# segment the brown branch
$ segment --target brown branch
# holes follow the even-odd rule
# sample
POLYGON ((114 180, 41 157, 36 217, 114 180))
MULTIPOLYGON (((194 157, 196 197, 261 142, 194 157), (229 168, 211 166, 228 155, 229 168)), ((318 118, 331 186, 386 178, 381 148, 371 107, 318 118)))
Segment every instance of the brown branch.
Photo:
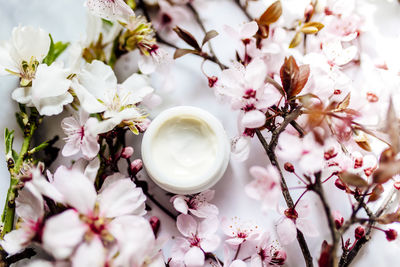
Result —
POLYGON ((243 12, 248 19, 248 20, 252 21, 253 20, 252 16, 248 13, 247 8, 244 7, 240 4, 240 0, 234 0, 234 1, 236 4, 243 12))
MULTIPOLYGON (((282 193, 284 197, 286 203, 289 208, 294 208, 294 203, 289 191, 283 174, 276 157, 275 150, 280 135, 291 122, 298 118, 301 114, 301 107, 298 107, 288 114, 284 119, 281 125, 273 131, 269 145, 258 128, 256 134, 258 138, 265 150, 270 161, 272 165, 276 167, 278 171, 281 178, 281 183, 282 193)), ((313 266, 313 260, 307 244, 305 239, 303 233, 297 229, 297 239, 306 263, 307 267, 313 266)))
MULTIPOLYGON (((227 69, 228 67, 222 63, 220 61, 216 55, 215 51, 214 50, 210 41, 208 43, 210 54, 207 58, 208 60, 212 61, 217 64, 220 68, 222 70, 227 69)), ((201 18, 199 14, 190 2, 187 5, 188 7, 194 15, 196 21, 202 30, 205 35, 207 32, 207 31, 201 18)))
POLYGON ((312 187, 312 189, 319 197, 324 209, 331 235, 332 241, 331 254, 330 261, 330 266, 337 266, 337 260, 336 253, 338 245, 339 239, 339 235, 336 229, 336 226, 333 218, 332 213, 325 196, 321 181, 321 174, 320 172, 316 174, 315 175, 315 183, 312 187))
MULTIPOLYGON (((372 227, 375 225, 376 221, 375 219, 382 215, 382 214, 387 208, 389 206, 396 191, 392 188, 391 192, 388 194, 385 200, 378 210, 368 219, 370 219, 367 226, 367 230, 365 235, 363 238, 359 239, 352 249, 352 250, 348 251, 344 251, 340 259, 339 265, 340 267, 344 267, 349 266, 354 259, 358 254, 361 249, 371 238, 372 227)), ((359 203, 359 207, 363 206, 364 201, 363 201, 359 203)), ((352 221, 354 222, 358 222, 357 218, 353 218, 352 221)))

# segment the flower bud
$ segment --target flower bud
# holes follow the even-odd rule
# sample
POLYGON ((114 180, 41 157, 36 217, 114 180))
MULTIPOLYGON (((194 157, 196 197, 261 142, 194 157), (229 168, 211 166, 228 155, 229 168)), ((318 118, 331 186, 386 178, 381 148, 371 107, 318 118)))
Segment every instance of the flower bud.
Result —
POLYGON ((293 164, 292 164, 288 162, 287 161, 284 165, 284 169, 288 172, 293 173, 295 170, 293 164))
POLYGON ((385 231, 386 237, 386 238, 388 241, 392 241, 396 239, 397 237, 397 231, 393 229, 390 229, 385 231))
POLYGON ((141 159, 135 159, 130 165, 130 169, 132 174, 135 175, 142 169, 143 165, 143 163, 141 159))
POLYGON ((218 80, 218 77, 214 76, 210 76, 212 77, 208 77, 208 84, 210 88, 214 87, 218 80))
POLYGON ((333 211, 332 214, 333 218, 335 223, 336 229, 340 229, 344 222, 344 219, 339 211, 333 211))
POLYGON ((358 240, 364 237, 365 233, 365 231, 364 227, 360 226, 358 226, 355 230, 355 239, 358 240))
POLYGON ((134 151, 134 149, 130 146, 126 147, 124 147, 121 153, 121 157, 126 159, 131 157, 133 155, 134 151))
POLYGON ((274 265, 284 265, 287 257, 286 252, 282 250, 278 250, 274 252, 272 257, 271 262, 274 265))
POLYGON ((149 222, 153 231, 154 235, 157 235, 158 232, 160 227, 160 221, 158 217, 154 216, 152 216, 149 220, 149 222))
POLYGON ((335 181, 335 186, 341 190, 345 190, 346 188, 346 186, 338 177, 335 181))

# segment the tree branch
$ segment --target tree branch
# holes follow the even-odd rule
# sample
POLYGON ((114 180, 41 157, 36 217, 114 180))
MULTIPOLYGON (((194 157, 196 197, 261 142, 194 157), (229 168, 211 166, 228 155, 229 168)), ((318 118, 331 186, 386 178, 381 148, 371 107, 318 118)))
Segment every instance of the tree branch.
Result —
POLYGON ((253 20, 252 16, 248 13, 247 9, 240 4, 240 0, 234 0, 234 1, 238 7, 242 10, 246 17, 251 21, 253 20))
MULTIPOLYGON (((273 131, 270 143, 268 144, 261 132, 257 128, 256 134, 262 145, 263 146, 272 165, 276 167, 278 171, 281 178, 281 186, 283 195, 288 208, 294 208, 294 203, 289 191, 283 174, 276 157, 275 150, 280 135, 291 122, 298 118, 301 114, 301 107, 298 107, 288 114, 284 119, 281 125, 273 131)), ((313 266, 313 260, 307 244, 305 239, 303 233, 297 229, 297 239, 304 257, 306 265, 307 267, 313 266)))

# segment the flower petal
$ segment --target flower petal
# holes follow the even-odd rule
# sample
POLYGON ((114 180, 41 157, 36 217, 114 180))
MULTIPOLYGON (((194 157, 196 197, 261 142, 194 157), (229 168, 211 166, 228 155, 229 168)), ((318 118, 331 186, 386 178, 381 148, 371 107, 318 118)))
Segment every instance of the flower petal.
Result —
POLYGON ((285 218, 277 225, 277 232, 280 242, 285 245, 289 244, 295 240, 296 238, 297 230, 295 225, 291 219, 285 218))
POLYGON ((197 223, 193 217, 189 215, 182 214, 177 217, 177 227, 181 234, 186 237, 190 237, 194 235, 196 235, 197 229, 197 223))
POLYGON ((187 204, 184 196, 176 196, 176 197, 173 201, 173 205, 175 209, 179 212, 183 214, 187 214, 188 212, 188 206, 187 204))
POLYGON ((185 254, 184 259, 185 264, 189 267, 192 266, 202 266, 204 265, 205 257, 203 251, 198 247, 191 247, 188 252, 185 254))
POLYGON ((243 126, 243 127, 248 128, 255 129, 253 128, 258 128, 264 125, 266 118, 264 113, 258 110, 250 110, 252 111, 245 112, 241 122, 243 126))
POLYGON ((66 258, 71 255, 71 254, 79 243, 83 240, 84 233, 87 231, 87 225, 82 222, 79 218, 79 214, 75 211, 70 209, 60 214, 54 216, 47 220, 44 230, 42 239, 43 243, 45 249, 50 253, 57 259, 62 259, 66 258))

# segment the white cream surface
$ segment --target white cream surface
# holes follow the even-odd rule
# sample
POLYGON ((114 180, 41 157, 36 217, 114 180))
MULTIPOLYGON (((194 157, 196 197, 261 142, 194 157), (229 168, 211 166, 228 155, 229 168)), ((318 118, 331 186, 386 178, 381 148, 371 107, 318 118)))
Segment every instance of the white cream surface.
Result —
POLYGON ((186 179, 193 180, 204 175, 208 172, 215 162, 217 150, 217 138, 215 133, 206 122, 198 118, 188 115, 183 116, 178 116, 171 118, 163 123, 159 128, 152 141, 151 155, 157 168, 163 172, 167 176, 174 179, 186 179))

